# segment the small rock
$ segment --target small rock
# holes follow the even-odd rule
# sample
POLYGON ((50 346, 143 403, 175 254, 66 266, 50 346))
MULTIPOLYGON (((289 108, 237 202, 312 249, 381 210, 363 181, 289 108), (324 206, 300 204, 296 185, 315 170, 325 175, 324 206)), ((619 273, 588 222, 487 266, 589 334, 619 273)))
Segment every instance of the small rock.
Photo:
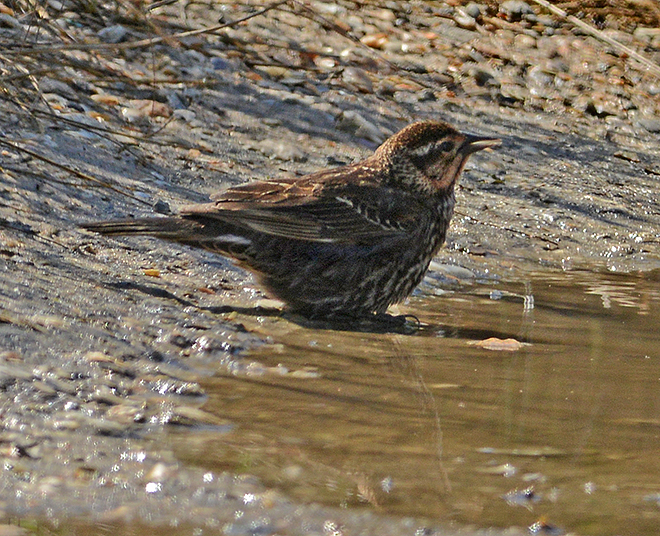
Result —
POLYGON ((536 65, 529 70, 527 74, 527 85, 533 95, 546 95, 547 91, 554 85, 554 76, 546 71, 540 66, 536 65))
POLYGON ((482 14, 483 5, 478 4, 474 2, 470 2, 463 8, 466 14, 474 19, 478 19, 482 14))
POLYGON ((394 12, 390 9, 383 8, 374 12, 374 16, 380 20, 390 22, 396 21, 396 16, 394 12))
POLYGON ((157 200, 153 205, 153 210, 158 213, 168 215, 173 213, 172 209, 168 203, 162 200, 157 200))
POLYGON ((518 50, 532 48, 536 48, 537 41, 535 37, 525 34, 517 34, 514 38, 514 45, 517 51, 518 50))
POLYGON ((478 67, 473 70, 471 74, 473 75, 477 85, 481 87, 486 86, 495 86, 495 87, 500 85, 493 73, 485 69, 478 67))
POLYGON ((463 10, 457 10, 457 11, 453 18, 457 25, 462 28, 470 30, 475 30, 477 25, 475 18, 469 15, 463 10))
POLYGON ((64 393, 72 395, 76 395, 78 392, 78 386, 71 382, 64 381, 57 378, 50 376, 48 376, 42 379, 47 385, 55 390, 60 393, 64 393))
POLYGON ((646 41, 651 41, 655 38, 660 37, 660 28, 639 27, 634 30, 633 35, 635 38, 646 41))
POLYGON ((13 350, 8 350, 0 352, 0 363, 9 361, 10 362, 22 362, 23 358, 21 354, 17 351, 13 350))
POLYGON ((368 34, 361 38, 360 41, 371 48, 379 49, 383 49, 386 44, 388 40, 388 34, 384 33, 378 33, 376 34, 368 34))
POLYGON ((112 436, 120 436, 126 433, 126 428, 123 424, 103 418, 97 417, 88 417, 86 416, 81 418, 82 424, 89 426, 98 434, 112 436))
POLYGON ((540 495, 534 491, 533 486, 522 490, 516 489, 506 493, 503 497, 509 506, 523 506, 528 507, 529 504, 537 502, 541 499, 540 495))
POLYGON ((197 408, 186 406, 180 406, 173 409, 169 417, 168 423, 181 425, 192 426, 201 425, 222 426, 231 427, 231 423, 229 421, 219 418, 214 414, 197 408))
POLYGON ((57 94, 53 93, 43 93, 42 95, 45 102, 47 102, 49 106, 55 110, 59 111, 63 111, 69 109, 69 103, 67 99, 57 94))
POLYGON ((25 367, 18 365, 0 364, 0 375, 13 380, 18 380, 31 381, 34 377, 33 372, 25 367))
POLYGON ((164 482, 172 476, 176 471, 176 467, 167 465, 161 462, 158 462, 150 469, 144 477, 146 481, 151 482, 164 482))
POLYGON ((100 40, 107 43, 111 43, 115 44, 124 41, 128 33, 128 31, 124 26, 120 25, 113 25, 100 30, 97 34, 100 40))
POLYGON ((503 15, 508 21, 519 21, 526 15, 532 15, 534 12, 530 5, 521 0, 508 0, 499 5, 499 13, 503 15))
POLYGON ((386 43, 383 48, 384 51, 394 53, 400 53, 402 50, 402 41, 395 38, 391 38, 386 43))
POLYGON ((96 388, 92 394, 91 399, 109 405, 121 404, 125 401, 123 399, 115 395, 107 385, 101 385, 96 388))
POLYGON ((375 125, 366 119, 356 111, 349 110, 344 112, 338 117, 337 126, 340 130, 351 133, 358 137, 363 138, 376 143, 382 143, 389 134, 383 132, 375 125))
POLYGON ((121 102, 117 96, 104 93, 99 93, 90 96, 91 100, 97 103, 112 106, 116 106, 121 102))
POLYGON ((655 118, 643 118, 638 121, 637 124, 649 132, 656 133, 660 132, 660 119, 653 117, 655 118))
POLYGON ((233 66, 231 62, 224 58, 218 57, 213 57, 211 60, 211 65, 213 69, 218 70, 230 70, 233 66))
POLYGON ((144 408, 140 407, 124 405, 115 405, 110 407, 106 413, 106 418, 113 420, 125 426, 145 420, 144 408))
POLYGON ((71 100, 78 100, 76 92, 67 84, 59 80, 48 77, 43 77, 39 83, 39 87, 43 94, 49 93, 56 94, 67 98, 71 100))
POLYGON ((0 27, 4 27, 18 29, 22 28, 21 22, 17 19, 6 13, 0 13, 0 27))
POLYGON ((164 117, 169 118, 172 114, 172 109, 167 105, 154 100, 144 99, 130 100, 130 105, 122 109, 122 114, 128 122, 134 122, 151 117, 164 117))
POLYGON ((590 105, 588 105, 586 111, 591 114, 599 117, 603 117, 609 115, 619 115, 621 112, 621 103, 616 97, 604 92, 594 92, 591 97, 590 105))
POLYGON ((187 109, 186 99, 177 92, 172 91, 166 93, 167 102, 170 107, 175 110, 183 110, 187 109))
POLYGON ((433 90, 429 88, 425 88, 417 94, 418 101, 420 102, 424 102, 433 101, 437 100, 435 94, 433 90))
POLYGON ((454 43, 454 44, 458 45, 469 42, 479 36, 479 33, 473 30, 469 30, 457 27, 448 26, 444 26, 438 32, 443 36, 443 40, 454 43))
POLYGON ((409 59, 393 58, 392 63, 398 68, 407 71, 419 74, 426 74, 429 72, 426 65, 415 61, 407 60, 409 59))
POLYGON ((639 163, 641 160, 637 154, 631 151, 625 150, 621 150, 614 153, 613 152, 613 156, 620 159, 631 162, 639 163))
POLYGON ((172 116, 176 119, 189 123, 196 119, 196 114, 194 111, 186 109, 175 109, 172 116))
POLYGON ((281 140, 266 139, 256 144, 256 148, 265 155, 271 158, 278 159, 284 161, 295 161, 300 162, 305 161, 307 157, 303 150, 297 146, 289 144, 281 140))
POLYGON ((473 280, 476 278, 476 274, 472 271, 456 265, 438 263, 437 261, 432 261, 429 267, 429 271, 431 274, 435 273, 443 276, 461 280, 473 280))
POLYGON ((346 67, 342 74, 342 79, 345 83, 353 86, 364 93, 373 93, 373 85, 371 80, 364 70, 353 67, 346 67))
POLYGON ((333 58, 321 56, 314 59, 314 64, 321 69, 326 70, 331 70, 337 66, 337 61, 333 58))

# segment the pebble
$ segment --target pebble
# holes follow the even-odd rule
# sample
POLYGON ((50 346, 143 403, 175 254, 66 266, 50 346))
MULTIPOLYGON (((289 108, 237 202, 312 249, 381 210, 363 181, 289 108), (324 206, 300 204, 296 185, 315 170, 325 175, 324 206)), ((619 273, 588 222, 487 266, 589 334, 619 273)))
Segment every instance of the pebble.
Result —
POLYGON ((517 471, 516 467, 511 464, 510 463, 500 464, 500 465, 477 468, 477 472, 482 474, 499 475, 508 478, 515 475, 517 471))
POLYGON ((362 43, 372 48, 379 49, 383 49, 387 43, 388 39, 388 34, 384 33, 379 33, 375 34, 368 34, 362 37, 360 40, 362 43))
POLYGON ((6 27, 16 29, 22 29, 23 25, 19 20, 9 14, 0 12, 0 27, 6 27))
POLYGON ((152 117, 159 117, 168 118, 172 115, 173 111, 171 107, 163 103, 154 100, 146 99, 137 99, 129 101, 129 106, 122 108, 121 113, 128 122, 135 122, 152 117))
POLYGON ((512 21, 519 21, 526 15, 531 15, 535 13, 528 3, 521 0, 507 0, 499 5, 499 12, 504 15, 507 20, 512 21))
POLYGON ((430 272, 461 280, 472 280, 476 278, 476 274, 472 271, 454 264, 442 264, 436 261, 431 261, 429 268, 429 272, 430 272))
POLYGON ((0 351, 0 363, 9 361, 10 362, 22 362, 23 358, 20 352, 13 350, 8 350, 6 351, 0 351))
POLYGON ((642 118, 637 121, 638 125, 643 128, 649 132, 656 133, 660 132, 660 118, 642 118))
POLYGON ((462 10, 457 10, 456 14, 454 15, 453 19, 459 27, 470 30, 475 30, 477 26, 477 23, 474 17, 471 16, 462 10))
POLYGON ((89 417, 80 415, 79 417, 82 425, 90 427, 97 433, 104 435, 118 436, 122 436, 126 434, 128 430, 124 424, 100 417, 89 417))
POLYGON ((66 417, 58 418, 54 416, 50 420, 51 427, 57 430, 76 430, 80 428, 80 424, 78 420, 72 417, 66 417))
POLYGON ((134 423, 143 422, 146 420, 144 409, 142 406, 132 406, 126 405, 125 400, 124 403, 115 405, 108 409, 106 413, 106 417, 126 426, 134 423))
POLYGON ((176 470, 176 468, 172 466, 169 466, 162 462, 158 462, 145 474, 144 480, 148 482, 157 482, 161 483, 172 477, 176 470))
POLYGON ((484 6, 482 4, 478 4, 474 2, 470 2, 463 8, 465 13, 474 19, 479 19, 482 14, 482 10, 484 10, 484 6))
POLYGON ((279 140, 268 138, 257 143, 256 148, 262 153, 270 158, 272 158, 284 161, 290 161, 303 162, 307 160, 307 156, 301 148, 279 140))
POLYGON ((210 59, 211 63, 212 69, 225 71, 233 68, 233 64, 225 58, 219 57, 214 57, 210 59))
POLYGON ((67 83, 48 77, 44 77, 40 79, 39 85, 40 89, 43 93, 51 93, 56 94, 71 100, 77 101, 79 98, 77 94, 67 83))
POLYGON ((529 487, 521 490, 517 489, 511 491, 502 496, 509 506, 520 506, 529 507, 530 504, 535 503, 541 500, 541 495, 535 492, 533 487, 529 487))
POLYGON ((339 115, 337 122, 337 128, 356 136, 380 144, 388 137, 389 133, 384 132, 371 122, 366 119, 358 112, 352 110, 348 110, 339 115))
POLYGON ((65 393, 71 395, 76 395, 78 391, 76 384, 72 382, 63 381, 54 377, 50 375, 44 378, 44 382, 58 392, 65 393))
POLYGON ((177 406, 172 411, 169 423, 181 425, 201 425, 199 424, 218 426, 229 426, 232 424, 228 421, 220 418, 213 414, 194 407, 186 406, 177 406))
POLYGON ((119 43, 125 40, 128 34, 128 30, 124 26, 120 25, 113 25, 100 30, 97 34, 100 40, 106 43, 112 43, 114 44, 119 43))
POLYGON ((194 111, 186 109, 174 109, 172 116, 176 119, 189 123, 193 122, 196 118, 196 114, 194 111))
POLYGON ((116 396, 107 385, 100 385, 94 390, 92 394, 91 399, 105 404, 114 405, 121 404, 125 404, 125 399, 120 397, 116 396))
POLYGON ((367 93, 373 93, 373 84, 367 73, 362 69, 351 67, 346 67, 342 73, 342 79, 345 83, 353 86, 360 91, 367 93))
POLYGON ((26 366, 18 364, 14 364, 0 363, 0 378, 4 377, 13 380, 32 380, 34 376, 33 372, 26 366))
POLYGON ((57 395, 57 390, 50 386, 44 382, 39 380, 32 381, 32 386, 36 389, 41 392, 41 394, 47 397, 52 397, 57 395))

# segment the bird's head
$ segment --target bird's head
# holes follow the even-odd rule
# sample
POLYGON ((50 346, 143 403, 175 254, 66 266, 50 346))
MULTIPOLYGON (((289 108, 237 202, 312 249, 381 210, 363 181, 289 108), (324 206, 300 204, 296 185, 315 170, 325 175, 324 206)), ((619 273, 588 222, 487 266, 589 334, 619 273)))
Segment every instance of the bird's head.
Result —
POLYGON ((443 194, 451 192, 470 155, 477 151, 498 145, 502 142, 498 139, 486 138, 461 133, 446 123, 438 121, 424 121, 411 124, 388 139, 378 148, 374 156, 387 162, 390 171, 387 181, 391 186, 415 190, 431 194, 443 194))

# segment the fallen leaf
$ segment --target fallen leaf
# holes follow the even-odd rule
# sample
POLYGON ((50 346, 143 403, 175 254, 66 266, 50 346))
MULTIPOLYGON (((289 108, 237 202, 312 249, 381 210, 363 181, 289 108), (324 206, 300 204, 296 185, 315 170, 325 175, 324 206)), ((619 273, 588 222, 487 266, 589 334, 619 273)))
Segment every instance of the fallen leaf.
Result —
POLYGON ((516 351, 522 348, 525 344, 512 338, 502 339, 496 337, 492 337, 487 339, 479 341, 472 341, 467 344, 469 344, 489 350, 500 351, 516 351))

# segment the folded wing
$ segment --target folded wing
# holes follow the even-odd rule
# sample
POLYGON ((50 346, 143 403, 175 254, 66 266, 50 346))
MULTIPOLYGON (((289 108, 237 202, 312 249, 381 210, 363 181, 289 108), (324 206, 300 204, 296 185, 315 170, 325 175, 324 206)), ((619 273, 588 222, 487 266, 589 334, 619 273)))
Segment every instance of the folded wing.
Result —
POLYGON ((395 191, 367 181, 342 183, 285 180, 250 183, 230 189, 215 197, 213 203, 183 207, 180 216, 201 222, 207 218, 215 219, 258 232, 292 239, 330 243, 362 243, 389 237, 410 235, 419 224, 419 218, 426 214, 421 200, 400 190, 395 191))

